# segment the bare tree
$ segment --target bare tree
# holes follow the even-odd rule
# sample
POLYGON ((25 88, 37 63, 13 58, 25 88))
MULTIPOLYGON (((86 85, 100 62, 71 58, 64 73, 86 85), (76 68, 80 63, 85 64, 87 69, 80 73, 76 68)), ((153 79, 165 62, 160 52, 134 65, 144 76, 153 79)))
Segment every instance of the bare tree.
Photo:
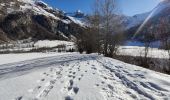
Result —
POLYGON ((116 53, 117 50, 119 46, 122 42, 123 38, 123 30, 119 16, 115 14, 116 12, 116 4, 115 0, 96 0, 92 9, 93 11, 93 13, 87 17, 87 20, 86 20, 89 25, 89 27, 83 31, 80 37, 79 35, 79 42, 78 40, 79 47, 88 53, 96 52, 101 53, 102 53, 106 56, 113 57, 116 53))
POLYGON ((98 47, 97 49, 98 42, 97 37, 96 39, 97 34, 95 29, 90 27, 89 26, 86 30, 85 28, 83 32, 82 30, 82 33, 78 35, 78 38, 76 43, 77 45, 78 51, 81 53, 85 51, 85 52, 89 54, 89 53, 93 53, 98 52, 98 47))
POLYGON ((100 22, 101 18, 100 11, 100 0, 95 0, 95 1, 92 7, 92 16, 91 14, 88 18, 88 22, 90 25, 91 28, 92 26, 93 32, 92 34, 95 34, 96 44, 97 48, 97 52, 100 53, 101 49, 101 41, 100 26, 100 22))
POLYGON ((116 9, 116 0, 102 0, 101 3, 101 14, 102 20, 101 25, 103 26, 101 26, 104 38, 103 37, 104 50, 104 54, 105 56, 109 56, 111 57, 116 53, 117 49, 121 42, 119 41, 122 41, 122 33, 121 35, 123 28, 122 30, 120 18, 117 14, 116 16, 117 7, 116 9))
POLYGON ((162 47, 168 51, 169 57, 169 61, 170 59, 170 23, 169 25, 170 19, 168 18, 161 18, 160 21, 160 27, 158 31, 160 34, 160 40, 162 43, 162 47))
POLYGON ((82 52, 82 51, 86 51, 86 53, 100 52, 100 45, 101 47, 100 40, 100 27, 99 23, 100 25, 99 19, 100 21, 99 6, 99 0, 96 0, 94 3, 92 10, 93 8, 93 13, 91 15, 85 16, 87 17, 83 20, 88 24, 87 28, 82 31, 81 34, 79 34, 77 43, 76 43, 79 49, 78 50, 82 52))

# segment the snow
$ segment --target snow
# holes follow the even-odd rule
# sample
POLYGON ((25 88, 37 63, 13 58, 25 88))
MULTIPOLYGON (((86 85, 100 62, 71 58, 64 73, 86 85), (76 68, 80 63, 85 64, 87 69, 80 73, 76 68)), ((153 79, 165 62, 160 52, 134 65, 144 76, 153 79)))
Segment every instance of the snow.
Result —
POLYGON ((21 61, 34 59, 48 57, 61 55, 68 54, 70 53, 20 53, 18 54, 1 54, 0 57, 0 65, 1 65, 9 63, 20 62, 21 61))
POLYGON ((18 0, 18 1, 26 3, 33 4, 35 3, 35 0, 18 0))
POLYGON ((170 96, 170 79, 169 81, 170 76, 160 73, 156 72, 133 65, 127 64, 120 61, 105 57, 94 54, 87 55, 85 54, 81 55, 77 53, 72 54, 55 55, 51 57, 39 58, 20 62, 12 63, 8 62, 4 65, 0 65, 0 100, 168 100, 170 96))
POLYGON ((86 24, 81 21, 73 17, 69 16, 68 16, 70 20, 71 20, 75 23, 76 23, 81 26, 84 27, 85 25, 86 24))
POLYGON ((10 13, 14 11, 15 10, 11 8, 7 8, 7 13, 10 13))
MULTIPOLYGON (((144 52, 145 54, 144 50, 145 52, 145 47, 133 46, 120 46, 120 48, 118 50, 118 54, 121 55, 137 56, 140 57, 138 56, 143 56, 144 58, 144 52)), ((148 57, 155 58, 163 58, 168 59, 169 58, 168 51, 162 49, 154 48, 149 48, 148 57)))
POLYGON ((127 15, 126 20, 126 25, 127 23, 126 29, 129 29, 137 25, 141 25, 139 24, 143 23, 144 20, 149 16, 150 12, 146 12, 148 13, 139 14, 132 16, 134 17, 129 16, 129 18, 127 15))
POLYGON ((65 45, 67 47, 74 47, 74 43, 72 42, 65 41, 57 40, 51 40, 53 41, 47 40, 41 40, 37 42, 33 45, 36 47, 55 47, 59 45, 65 45))
POLYGON ((11 6, 15 5, 15 2, 10 2, 10 6, 11 6))
POLYGON ((40 3, 46 6, 48 6, 48 4, 46 4, 46 3, 42 1, 38 1, 38 3, 40 3))
POLYGON ((42 8, 38 6, 34 5, 36 4, 29 5, 31 4, 26 4, 23 6, 21 5, 20 7, 22 11, 24 11, 30 9, 34 11, 36 13, 41 15, 41 14, 46 16, 51 17, 57 20, 59 20, 59 18, 53 14, 48 12, 42 8))
POLYGON ((5 6, 5 3, 1 3, 0 5, 3 6, 5 6))
MULTIPOLYGON (((30 10, 30 9, 34 11, 36 14, 40 14, 41 16, 41 14, 46 16, 51 17, 57 20, 60 20, 60 18, 59 18, 53 14, 48 12, 44 9, 41 7, 36 5, 34 0, 20 0, 20 2, 24 2, 26 4, 24 5, 20 5, 20 9, 21 11, 30 10)), ((43 5, 47 5, 48 4, 43 3, 45 2, 39 1, 38 2, 45 4, 43 5)), ((49 7, 47 6, 46 10, 47 9, 52 9, 52 7, 49 7)))
POLYGON ((69 20, 62 20, 62 22, 66 24, 70 24, 72 22, 69 20))
POLYGON ((56 51, 54 50, 58 51, 57 46, 61 46, 61 45, 65 47, 66 50, 75 49, 75 45, 74 42, 67 41, 57 40, 40 40, 36 42, 33 42, 30 37, 29 39, 14 41, 10 43, 6 44, 1 44, 0 46, 0 50, 1 52, 5 51, 9 52, 8 51, 14 52, 15 51, 24 51, 22 52, 26 51, 30 51, 34 49, 44 48, 48 48, 55 49, 52 51, 56 51))

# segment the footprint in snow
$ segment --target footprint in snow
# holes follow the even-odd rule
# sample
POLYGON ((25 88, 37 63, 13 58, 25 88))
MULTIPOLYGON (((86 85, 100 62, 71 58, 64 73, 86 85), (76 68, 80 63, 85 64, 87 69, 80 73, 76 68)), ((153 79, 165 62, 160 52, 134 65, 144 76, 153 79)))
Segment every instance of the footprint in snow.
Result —
POLYGON ((46 74, 46 76, 49 76, 49 74, 46 74))
POLYGON ((97 87, 100 86, 99 84, 95 84, 97 87))
POLYGON ((106 91, 107 89, 103 87, 102 90, 106 91))
POLYGON ((78 78, 79 82, 81 79, 82 78, 78 78))
POLYGON ((85 75, 81 74, 81 78, 82 77, 85 75))
POLYGON ((72 76, 74 80, 76 77, 76 76, 72 76))
POLYGON ((18 97, 14 100, 22 100, 23 97, 21 95, 20 97, 18 97))
POLYGON ((79 88, 77 87, 73 87, 73 90, 75 94, 77 94, 79 90, 79 88))
POLYGON ((112 85, 108 84, 108 88, 112 90, 114 90, 114 87, 112 85))
POLYGON ((91 67, 91 69, 96 70, 98 69, 95 67, 91 67))
POLYGON ((102 76, 106 81, 108 78, 104 76, 102 76))
POLYGON ((68 87, 68 91, 69 91, 74 87, 70 86, 68 87))
POLYGON ((55 84, 55 80, 51 80, 50 82, 46 84, 46 86, 44 90, 41 91, 43 92, 40 92, 40 95, 39 93, 37 97, 46 97, 53 88, 54 86, 53 85, 55 84))
POLYGON ((100 83, 105 84, 105 82, 103 81, 100 83))
POLYGON ((41 79, 41 81, 45 81, 45 79, 41 79))
POLYGON ((69 82, 71 87, 72 85, 73 87, 74 82, 75 81, 71 80, 69 82))
POLYGON ((72 71, 69 71, 69 73, 72 73, 72 71))
MULTIPOLYGON (((69 83, 69 85, 67 89, 68 89, 68 95, 69 93, 74 94, 72 96, 76 95, 79 91, 79 88, 77 87, 73 87, 74 82, 72 81, 74 80, 70 80, 69 83)), ((74 99, 70 96, 66 96, 65 99, 66 100, 72 100, 74 99)))
POLYGON ((95 66, 93 63, 92 66, 95 66))
POLYGON ((73 98, 69 96, 67 96, 66 95, 65 100, 73 100, 73 98))
POLYGON ((74 76, 76 73, 77 72, 73 72, 74 76))
POLYGON ((70 78, 74 75, 68 75, 69 79, 70 78))

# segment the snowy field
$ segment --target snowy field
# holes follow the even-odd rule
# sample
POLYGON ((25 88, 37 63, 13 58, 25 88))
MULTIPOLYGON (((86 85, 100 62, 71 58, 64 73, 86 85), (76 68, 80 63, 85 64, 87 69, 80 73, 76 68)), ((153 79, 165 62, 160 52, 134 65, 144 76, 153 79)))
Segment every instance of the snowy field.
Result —
MULTIPOLYGON (((118 51, 118 54, 121 55, 136 56, 144 56, 145 47, 144 49, 144 47, 134 46, 121 46, 118 51)), ((168 59, 169 58, 168 51, 160 49, 154 48, 149 48, 149 50, 148 57, 155 58, 163 58, 168 59)))
POLYGON ((75 46, 73 42, 66 41, 56 40, 40 40, 36 42, 31 41, 30 39, 25 39, 27 40, 22 40, 13 42, 6 44, 1 44, 0 47, 0 51, 19 51, 17 50, 24 51, 29 51, 33 49, 46 48, 57 48, 57 46, 65 46, 66 51, 67 50, 71 49, 75 49, 75 46))
POLYGON ((75 43, 66 41, 56 40, 51 40, 53 41, 47 40, 39 40, 41 41, 37 41, 34 45, 36 47, 55 47, 59 45, 64 45, 72 47, 75 45, 73 44, 75 43))
POLYGON ((96 55, 97 54, 85 55, 81 55, 77 53, 71 54, 40 54, 41 56, 37 54, 21 54, 16 58, 14 58, 14 55, 7 55, 12 58, 7 61, 8 57, 0 56, 0 59, 4 59, 4 61, 1 61, 0 70, 0 100, 170 100, 170 76, 160 73, 156 72, 133 65, 128 64, 112 59, 96 55), (29 57, 29 55, 34 55, 34 57, 29 57), (22 57, 23 59, 17 59, 22 57), (17 61, 15 59, 19 60, 17 61))

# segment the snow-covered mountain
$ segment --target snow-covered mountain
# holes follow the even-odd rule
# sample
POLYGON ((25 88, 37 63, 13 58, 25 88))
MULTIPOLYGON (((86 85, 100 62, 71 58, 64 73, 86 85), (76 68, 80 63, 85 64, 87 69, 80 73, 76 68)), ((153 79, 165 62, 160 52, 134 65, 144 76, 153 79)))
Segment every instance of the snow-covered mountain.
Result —
POLYGON ((75 17, 68 16, 64 14, 64 11, 50 7, 50 6, 40 0, 1 0, 0 3, 0 34, 0 40, 3 41, 8 41, 12 40, 23 39, 31 37, 35 39, 57 39, 70 40, 76 34, 80 33, 81 29, 82 31, 85 26, 80 20, 73 18, 75 17))
POLYGON ((71 16, 77 18, 84 18, 85 16, 85 15, 81 10, 77 10, 76 12, 65 13, 65 15, 71 16))
POLYGON ((153 33, 154 35, 155 40, 154 38, 155 42, 156 41, 161 38, 162 38, 162 32, 160 32, 160 29, 163 29, 168 31, 170 27, 169 28, 170 24, 170 0, 162 0, 153 10, 147 13, 136 15, 132 17, 126 19, 128 20, 125 21, 125 25, 127 29, 127 34, 131 36, 130 37, 134 35, 138 30, 140 32, 137 33, 135 38, 138 40, 142 40, 144 32, 145 33, 153 33), (137 29, 139 29, 140 26, 140 31, 137 29))
POLYGON ((149 17, 150 14, 150 19, 154 18, 155 17, 160 15, 158 14, 163 15, 163 13, 165 17, 168 13, 169 14, 168 16, 170 15, 169 12, 168 8, 169 10, 170 8, 170 0, 162 0, 154 9, 148 12, 140 14, 137 14, 133 16, 124 16, 124 20, 123 18, 124 22, 123 20, 125 27, 126 25, 126 29, 130 29, 131 28, 142 24, 147 17, 149 17))
POLYGON ((142 24, 144 20, 149 16, 150 12, 148 12, 146 13, 138 14, 131 17, 132 16, 127 16, 123 17, 126 18, 124 20, 124 24, 126 27, 126 29, 129 29, 136 26, 141 24, 141 22, 142 24))

